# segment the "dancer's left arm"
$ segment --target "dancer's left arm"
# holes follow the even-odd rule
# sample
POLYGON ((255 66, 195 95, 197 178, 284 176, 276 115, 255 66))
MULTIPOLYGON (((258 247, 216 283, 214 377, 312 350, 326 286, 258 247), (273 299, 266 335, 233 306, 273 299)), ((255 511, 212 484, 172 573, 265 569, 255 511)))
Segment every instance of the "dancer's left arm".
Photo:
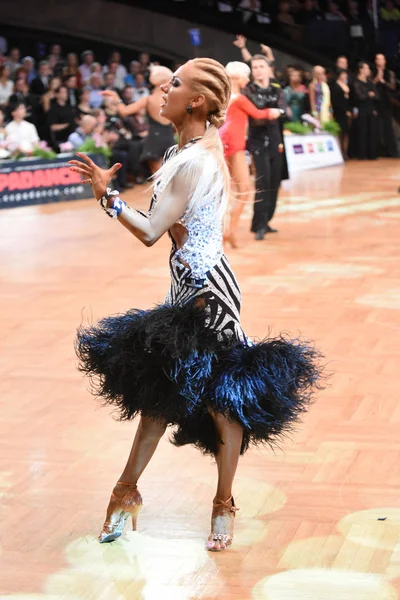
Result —
MULTIPOLYGON (((163 192, 150 215, 146 216, 128 206, 124 207, 118 218, 119 222, 144 244, 150 246, 157 242, 179 219, 186 209, 190 197, 196 183, 195 178, 191 176, 178 173, 163 192)), ((107 170, 100 168, 87 156, 81 153, 76 154, 85 162, 74 160, 68 162, 73 165, 71 169, 84 177, 84 183, 90 183, 95 196, 98 200, 105 195, 109 182, 122 164, 117 163, 107 170)), ((112 207, 113 197, 107 201, 107 206, 112 207)))
POLYGON ((255 119, 261 119, 274 120, 280 118, 282 115, 280 109, 272 108, 258 109, 247 97, 243 95, 238 95, 235 101, 239 104, 239 106, 246 114, 255 119))
POLYGON ((136 114, 142 109, 147 107, 147 102, 148 96, 145 96, 134 102, 127 105, 124 104, 119 96, 115 91, 109 90, 105 90, 101 92, 102 96, 109 98, 117 105, 117 110, 120 117, 126 117, 131 115, 136 114))

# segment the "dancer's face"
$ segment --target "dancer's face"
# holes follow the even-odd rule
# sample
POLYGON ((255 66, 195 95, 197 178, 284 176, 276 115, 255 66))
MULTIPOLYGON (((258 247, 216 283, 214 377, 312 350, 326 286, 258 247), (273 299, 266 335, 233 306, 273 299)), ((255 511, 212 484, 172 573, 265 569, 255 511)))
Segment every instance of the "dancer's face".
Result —
POLYGON ((180 125, 188 114, 187 107, 191 106, 193 113, 199 115, 203 112, 198 109, 204 109, 205 101, 205 95, 194 92, 194 88, 193 83, 195 75, 195 69, 189 62, 177 69, 170 81, 160 86, 163 93, 163 102, 160 109, 160 115, 169 120, 176 125, 180 125))
POLYGON ((261 83, 265 81, 270 78, 271 74, 270 68, 268 64, 265 60, 261 59, 252 60, 251 65, 252 74, 253 78, 256 83, 260 82, 261 83))

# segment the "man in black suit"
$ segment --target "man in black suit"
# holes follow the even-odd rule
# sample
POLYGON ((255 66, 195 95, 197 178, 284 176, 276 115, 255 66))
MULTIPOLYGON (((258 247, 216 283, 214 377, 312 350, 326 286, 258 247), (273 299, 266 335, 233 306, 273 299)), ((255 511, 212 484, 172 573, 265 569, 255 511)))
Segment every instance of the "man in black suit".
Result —
POLYGON ((68 102, 68 89, 62 84, 56 93, 56 97, 52 102, 47 116, 51 134, 53 146, 58 152, 59 144, 67 141, 69 136, 76 129, 75 116, 73 110, 68 102))
POLYGON ((69 106, 73 109, 75 115, 77 115, 77 107, 80 101, 80 92, 78 89, 78 85, 77 77, 71 74, 64 78, 64 84, 67 89, 68 93, 68 102, 69 106))
POLYGON ((39 72, 38 76, 33 79, 31 83, 31 92, 37 96, 41 96, 48 91, 51 78, 49 65, 47 61, 41 61, 39 65, 39 72))

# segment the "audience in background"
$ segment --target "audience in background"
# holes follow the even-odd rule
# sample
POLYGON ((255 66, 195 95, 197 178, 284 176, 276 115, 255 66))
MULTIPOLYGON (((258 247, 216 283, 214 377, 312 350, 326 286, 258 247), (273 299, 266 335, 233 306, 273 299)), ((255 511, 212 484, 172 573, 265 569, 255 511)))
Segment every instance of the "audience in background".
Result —
MULTIPOLYGON (((146 174, 139 159, 149 128, 146 110, 125 119, 119 117, 116 108, 107 102, 101 92, 106 89, 117 91, 123 102, 129 104, 149 95, 150 54, 142 52, 138 59, 130 62, 127 70, 118 51, 112 52, 104 66, 96 60, 93 50, 84 50, 80 56, 81 64, 75 51, 68 53, 65 59, 60 44, 54 44, 48 53, 40 53, 48 58, 37 63, 32 56, 22 57, 19 48, 12 48, 8 56, 4 56, 0 68, 0 145, 5 137, 15 140, 15 147, 29 153, 40 140, 44 140, 57 151, 67 141, 75 149, 91 137, 110 147, 113 160, 125 163, 118 176, 120 188, 130 187, 128 176, 142 182, 146 174), (4 119, 11 121, 5 128, 2 124, 4 119)), ((337 57, 335 70, 329 71, 318 65, 313 68, 312 75, 297 65, 290 65, 275 74, 274 85, 283 87, 287 105, 286 120, 301 123, 304 113, 310 113, 323 125, 333 118, 338 122, 341 130, 339 138, 344 157, 373 159, 379 156, 397 157, 397 142, 393 127, 393 101, 397 93, 396 73, 388 68, 384 54, 376 54, 373 74, 365 61, 358 67, 356 76, 351 73, 347 57, 342 54, 337 57)), ((364 56, 364 42, 356 39, 358 35, 364 36, 357 24, 358 17, 362 26, 370 16, 368 12, 362 12, 356 0, 324 2, 315 0, 282 0, 278 11, 280 24, 292 27, 323 18, 333 22, 347 22, 354 35, 353 56, 364 56)), ((397 21, 396 4, 388 0, 383 6, 381 16, 392 23, 397 21)), ((245 10, 251 12, 251 1, 245 10)), ((400 66, 397 74, 400 79, 400 66)))
POLYGON ((67 141, 69 136, 75 128, 75 114, 73 108, 68 103, 68 90, 65 85, 61 85, 56 92, 55 99, 51 102, 50 109, 47 116, 50 129, 52 142, 54 147, 58 148, 60 144, 67 141))
POLYGON ((74 132, 69 135, 67 140, 72 146, 74 150, 78 149, 87 139, 92 138, 96 128, 97 124, 96 118, 92 115, 87 114, 82 116, 80 120, 79 125, 74 132))
POLYGON ((396 81, 394 72, 388 69, 386 63, 386 57, 382 54, 377 54, 375 57, 374 76, 373 80, 377 90, 377 100, 376 105, 378 116, 378 135, 379 155, 389 157, 397 157, 397 147, 393 124, 393 107, 392 100, 396 87, 396 81))
POLYGON ((331 95, 333 115, 340 126, 341 130, 339 137, 339 141, 344 159, 348 159, 350 121, 352 115, 351 111, 350 92, 349 80, 348 75, 348 71, 344 69, 339 69, 336 80, 331 88, 331 95))
POLYGON ((90 50, 86 50, 81 54, 82 62, 79 68, 83 82, 87 82, 90 78, 92 73, 91 67, 94 62, 94 53, 90 50))
POLYGON ((9 99, 13 92, 14 84, 10 76, 11 72, 9 66, 6 64, 0 67, 0 107, 3 108, 7 106, 9 99))
POLYGON ((10 111, 12 120, 6 125, 5 129, 7 136, 7 142, 15 145, 15 150, 28 154, 32 152, 35 146, 39 145, 40 139, 36 127, 31 123, 25 120, 26 114, 25 104, 21 103, 11 107, 10 111))
POLYGON ((331 119, 330 111, 331 107, 331 99, 330 90, 326 80, 326 72, 323 66, 318 65, 313 68, 312 79, 309 85, 309 99, 311 111, 311 114, 323 124, 331 119))
POLYGON ((362 62, 358 65, 355 82, 353 88, 353 95, 354 115, 353 130, 354 134, 353 139, 354 146, 353 151, 355 157, 362 160, 364 159, 375 160, 378 156, 378 142, 377 138, 378 126, 377 99, 377 91, 375 86, 371 79, 371 70, 368 63, 362 62))
POLYGON ((51 78, 51 74, 50 67, 48 61, 40 61, 39 66, 38 75, 33 79, 30 85, 31 92, 37 96, 41 96, 48 91, 51 78))
POLYGON ((287 113, 289 120, 295 122, 301 120, 301 116, 306 112, 307 96, 307 89, 302 80, 302 73, 299 69, 291 68, 288 73, 289 84, 284 89, 285 98, 287 103, 287 113))

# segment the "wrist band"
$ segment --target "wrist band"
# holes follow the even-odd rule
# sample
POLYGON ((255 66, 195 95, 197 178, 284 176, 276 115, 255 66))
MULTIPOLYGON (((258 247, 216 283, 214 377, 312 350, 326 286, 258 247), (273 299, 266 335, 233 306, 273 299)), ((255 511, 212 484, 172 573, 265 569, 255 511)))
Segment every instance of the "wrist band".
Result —
POLYGON ((107 188, 105 194, 99 200, 100 205, 109 217, 116 219, 119 217, 123 210, 127 203, 123 201, 118 197, 118 190, 111 190, 111 188, 107 188), (113 198, 110 206, 108 206, 108 203, 111 198, 113 198))

